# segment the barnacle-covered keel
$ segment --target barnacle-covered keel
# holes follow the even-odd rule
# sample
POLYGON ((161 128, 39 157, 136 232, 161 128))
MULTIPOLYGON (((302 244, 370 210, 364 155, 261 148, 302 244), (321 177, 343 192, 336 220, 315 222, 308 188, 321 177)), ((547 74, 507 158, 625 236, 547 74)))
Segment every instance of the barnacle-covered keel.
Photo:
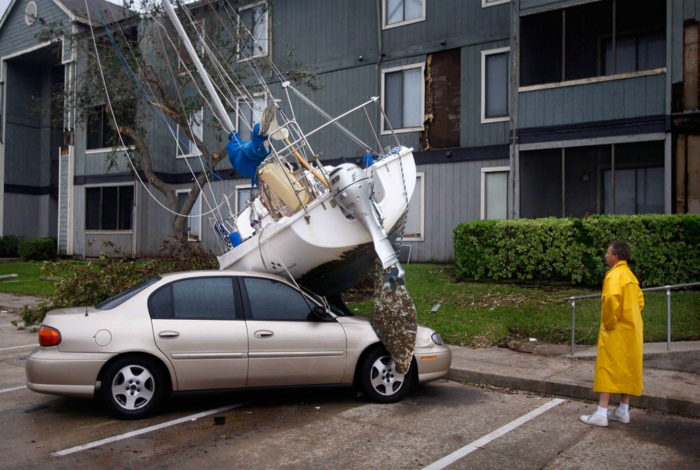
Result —
POLYGON ((408 372, 414 352, 417 328, 417 314, 411 296, 403 284, 395 284, 392 288, 392 283, 387 280, 385 276, 386 271, 383 267, 381 261, 377 260, 374 267, 374 312, 371 322, 379 337, 394 361, 398 372, 404 374, 408 372))

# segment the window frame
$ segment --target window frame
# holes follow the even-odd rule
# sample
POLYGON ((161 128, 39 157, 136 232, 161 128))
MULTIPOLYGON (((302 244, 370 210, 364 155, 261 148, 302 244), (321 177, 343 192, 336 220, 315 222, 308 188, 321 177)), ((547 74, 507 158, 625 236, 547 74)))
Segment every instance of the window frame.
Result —
MULTIPOLYGON (((420 106, 420 113, 421 125, 416 127, 404 128, 393 128, 393 133, 397 133, 419 132, 425 130, 424 120, 425 112, 425 62, 421 62, 407 65, 387 68, 381 71, 381 98, 384 114, 386 114, 386 75, 390 73, 420 68, 421 75, 420 106)), ((386 120, 382 114, 381 119, 381 135, 391 135, 392 129, 386 127, 388 118, 386 120)))
MULTIPOLYGON (((202 195, 201 191, 197 198, 193 206, 193 210, 197 206, 199 210, 199 215, 195 217, 192 217, 190 212, 187 217, 188 241, 192 242, 197 241, 202 241, 202 195), (197 219, 198 228, 198 238, 190 238, 190 231, 192 224, 193 219, 197 219)), ((179 202, 179 194, 187 194, 191 193, 191 189, 176 189, 176 194, 179 202)), ((179 206, 178 211, 179 213, 179 206)))
MULTIPOLYGON (((194 157, 201 157, 202 153, 197 146, 195 142, 190 140, 190 147, 187 151, 192 151, 192 147, 193 143, 197 149, 197 153, 180 153, 182 144, 180 141, 180 127, 179 123, 176 123, 176 159, 182 159, 194 157)), ((200 113, 200 124, 199 126, 201 135, 194 135, 199 137, 200 141, 204 142, 204 106, 190 115, 189 121, 192 121, 193 116, 200 113)))
MULTIPOLYGON (((241 11, 253 9, 263 6, 266 8, 264 12, 266 28, 265 29, 265 52, 258 54, 259 50, 256 48, 252 56, 243 56, 241 44, 242 39, 238 36, 236 43, 236 56, 237 62, 243 62, 263 57, 272 57, 270 47, 272 43, 271 39, 271 35, 270 8, 267 0, 263 0, 249 5, 244 6, 238 9, 238 31, 240 31, 242 24, 241 11)), ((253 39, 256 41, 253 30, 253 39)))
MULTIPOLYGON (((485 167, 481 168, 481 188, 480 192, 481 196, 480 207, 480 220, 485 220, 486 212, 486 173, 497 173, 502 172, 507 173, 507 182, 510 178, 510 166, 499 166, 497 167, 485 167)), ((511 218, 509 214, 510 200, 509 187, 507 183, 506 188, 506 220, 511 218)))
POLYGON ((499 48, 486 50, 481 50, 481 123, 484 124, 490 123, 510 121, 511 117, 511 109, 510 102, 512 90, 510 90, 510 85, 509 81, 510 75, 510 56, 511 48, 508 46, 499 48), (506 97, 507 111, 507 115, 495 117, 486 117, 486 57, 492 55, 496 55, 499 54, 507 54, 506 63, 507 61, 506 88, 508 91, 508 96, 506 97))
POLYGON ((494 0, 488 1, 490 0, 482 0, 482 8, 485 8, 503 4, 506 3, 510 3, 511 0, 494 0))
MULTIPOLYGON (((120 184, 92 185, 84 185, 85 202, 84 205, 85 210, 84 215, 84 230, 86 234, 107 234, 111 233, 120 234, 126 234, 133 233, 134 229, 135 213, 136 203, 135 205, 136 191, 135 183, 125 184, 120 184), (98 188, 100 189, 100 208, 99 223, 101 226, 102 202, 102 189, 107 188, 115 188, 128 187, 132 187, 132 205, 130 213, 131 217, 131 229, 102 229, 100 228, 96 229, 92 228, 88 229, 88 209, 87 211, 88 197, 87 190, 98 188)), ((117 227, 118 225, 118 220, 119 208, 117 208, 117 227)), ((117 196, 117 202, 119 202, 119 193, 117 196)))
MULTIPOLYGON (((419 235, 417 236, 408 235, 404 234, 403 241, 406 242, 421 242, 425 241, 425 172, 416 172, 416 189, 419 189, 420 204, 421 204, 419 228, 419 235), (418 185, 418 181, 420 181, 420 188, 418 185)), ((416 196, 416 192, 414 188, 413 198, 416 196)))
MULTIPOLYGON (((111 147, 110 146, 104 147, 88 148, 89 142, 90 117, 88 117, 85 122, 85 155, 97 154, 115 151, 121 151, 130 150, 135 148, 135 146, 124 146, 120 145, 111 147)), ((101 108, 101 114, 104 124, 104 119, 106 119, 106 104, 92 106, 93 111, 97 107, 101 108)), ((105 138, 103 134, 101 141, 103 144, 105 138)))
MULTIPOLYGON (((388 8, 387 3, 388 0, 382 0, 382 30, 385 30, 408 25, 420 22, 425 21, 427 17, 426 14, 426 6, 427 0, 421 0, 422 6, 422 13, 420 17, 391 24, 387 24, 387 12, 388 8)), ((404 2, 406 0, 400 0, 404 2)))
POLYGON ((236 215, 246 209, 239 209, 241 201, 241 191, 251 191, 257 189, 257 185, 251 187, 251 184, 236 184, 234 190, 235 188, 235 196, 234 200, 236 215))
MULTIPOLYGON (((247 133, 249 131, 252 137, 252 129, 255 124, 255 114, 252 108, 248 105, 249 97, 240 97, 236 99, 236 106, 235 117, 236 129, 240 136, 241 132, 241 126, 246 124, 241 122, 241 118, 243 115, 242 107, 252 112, 251 122, 249 124, 251 125, 251 129, 245 128, 247 133)), ((266 105, 264 97, 264 93, 255 93, 251 96, 253 100, 253 107, 257 99, 262 99, 262 107, 260 115, 262 116, 262 112, 264 111, 266 105)))
POLYGON ((149 294, 146 304, 149 316, 153 320, 182 321, 244 321, 244 316, 241 308, 240 299, 241 293, 237 285, 239 280, 234 276, 198 276, 173 280, 159 287, 149 294), (231 307, 231 314, 228 318, 214 317, 177 317, 173 309, 173 317, 153 316, 152 300, 156 295, 167 289, 170 291, 171 308, 174 308, 173 289, 175 284, 197 280, 211 280, 214 279, 227 279, 231 284, 233 299, 231 307))
POLYGON ((270 278, 253 276, 239 276, 240 288, 245 307, 245 317, 247 321, 266 322, 282 322, 309 323, 319 321, 323 321, 318 318, 313 318, 313 308, 320 305, 316 301, 308 296, 302 291, 295 288, 285 282, 270 278), (286 288, 299 294, 309 309, 307 316, 303 319, 279 318, 255 318, 251 298, 246 281, 249 279, 260 281, 267 281, 284 286, 286 288))

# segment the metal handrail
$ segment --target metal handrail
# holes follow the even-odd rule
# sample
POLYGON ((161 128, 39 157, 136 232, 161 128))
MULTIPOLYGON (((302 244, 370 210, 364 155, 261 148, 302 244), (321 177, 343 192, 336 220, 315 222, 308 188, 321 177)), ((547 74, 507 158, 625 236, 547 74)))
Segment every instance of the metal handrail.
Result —
MULTIPOLYGON (((691 283, 672 285, 659 286, 641 289, 643 292, 660 291, 666 290, 667 300, 667 350, 671 351, 671 290, 691 287, 700 286, 700 282, 691 283)), ((594 295, 573 296, 562 299, 562 301, 570 301, 572 308, 571 344, 571 356, 574 356, 575 352, 575 305, 577 300, 601 297, 601 294, 592 294, 594 295)))

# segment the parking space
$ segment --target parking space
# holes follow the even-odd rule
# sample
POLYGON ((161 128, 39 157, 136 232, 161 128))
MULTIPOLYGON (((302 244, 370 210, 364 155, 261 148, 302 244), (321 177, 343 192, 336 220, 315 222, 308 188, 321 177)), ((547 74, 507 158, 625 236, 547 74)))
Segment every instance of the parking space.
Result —
MULTIPOLYGON (((200 394, 171 399, 158 416, 138 421, 122 421, 111 418, 97 401, 63 398, 38 394, 22 388, 24 381, 23 362, 30 348, 8 349, 4 342, 0 348, 0 451, 4 468, 171 468, 360 468, 497 468, 501 469, 619 467, 694 469, 700 467, 700 420, 632 409, 632 424, 611 423, 610 428, 593 428, 578 422, 578 416, 594 407, 590 403, 458 383, 442 380, 422 387, 400 403, 389 405, 370 404, 349 388, 299 388, 273 391, 200 394)), ((30 337, 28 333, 16 332, 14 336, 30 337)))

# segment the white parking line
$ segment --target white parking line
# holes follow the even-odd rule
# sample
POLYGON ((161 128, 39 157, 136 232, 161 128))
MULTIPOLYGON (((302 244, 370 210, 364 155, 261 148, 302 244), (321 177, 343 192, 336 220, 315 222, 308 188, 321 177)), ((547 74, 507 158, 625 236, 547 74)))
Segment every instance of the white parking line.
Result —
POLYGON ((16 346, 10 347, 0 348, 0 351, 4 351, 9 350, 26 348, 39 346, 37 345, 39 344, 28 344, 30 345, 26 345, 16 346))
POLYGON ((426 467, 422 470, 437 470, 442 469, 462 458, 477 449, 504 435, 509 432, 552 408, 565 401, 562 399, 553 399, 547 403, 498 429, 475 441, 454 452, 426 467))
POLYGON ((25 389, 26 389, 26 385, 21 385, 23 386, 18 386, 2 389, 0 389, 0 393, 4 393, 18 390, 25 389))
POLYGON ((140 430, 134 431, 85 444, 52 453, 53 456, 58 457, 67 455, 100 446, 109 443, 125 439, 147 433, 204 417, 214 414, 226 411, 243 406, 243 404, 236 404, 199 413, 145 428, 140 430))

